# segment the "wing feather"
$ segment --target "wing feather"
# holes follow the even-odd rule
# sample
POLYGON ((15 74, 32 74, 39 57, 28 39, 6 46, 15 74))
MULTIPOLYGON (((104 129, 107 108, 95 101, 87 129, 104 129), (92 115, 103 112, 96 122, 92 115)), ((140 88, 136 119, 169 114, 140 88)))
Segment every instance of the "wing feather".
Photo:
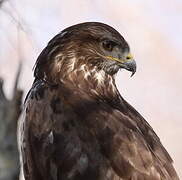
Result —
POLYGON ((145 179, 167 180, 174 179, 178 180, 179 179, 176 173, 172 164, 172 160, 167 152, 160 142, 160 140, 154 132, 153 130, 148 124, 138 113, 131 116, 127 116, 123 114, 119 111, 115 110, 109 119, 112 120, 112 123, 108 120, 106 126, 105 131, 111 131, 112 133, 107 132, 103 133, 101 137, 101 142, 110 140, 112 145, 109 151, 106 150, 110 144, 108 143, 102 145, 103 149, 105 149, 106 155, 110 161, 114 170, 120 177, 125 178, 142 179, 142 177, 145 179), (119 130, 114 128, 112 125, 113 124, 121 128, 119 130), (112 134, 109 139, 106 134, 112 134))
POLYGON ((103 180, 179 180, 173 167, 171 158, 161 143, 160 140, 146 121, 130 106, 126 104, 127 111, 124 113, 118 108, 111 106, 106 102, 96 102, 92 99, 89 99, 89 95, 83 94, 86 101, 82 101, 78 96, 74 99, 74 95, 59 87, 51 87, 43 81, 39 81, 34 84, 28 96, 25 104, 23 116, 20 123, 20 148, 22 156, 22 160, 23 172, 26 180, 43 180, 47 179, 54 180, 81 180, 85 179, 90 180, 96 179, 103 180))

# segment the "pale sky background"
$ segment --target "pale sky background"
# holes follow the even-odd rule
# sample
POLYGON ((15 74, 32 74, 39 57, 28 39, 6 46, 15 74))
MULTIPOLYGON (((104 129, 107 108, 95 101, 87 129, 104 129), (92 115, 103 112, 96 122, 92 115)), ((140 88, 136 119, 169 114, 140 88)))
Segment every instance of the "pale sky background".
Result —
POLYGON ((130 78, 130 74, 126 71, 119 72, 117 78, 117 84, 122 96, 140 112, 151 125, 172 157, 177 171, 182 179, 182 0, 86 0, 8 0, 1 9, 0 14, 0 76, 6 80, 5 89, 8 96, 11 96, 11 90, 18 63, 21 59, 23 62, 23 70, 20 82, 20 87, 24 89, 26 93, 31 86, 33 79, 32 69, 37 57, 43 48, 51 38, 67 26, 87 21, 98 21, 106 23, 112 26, 120 32, 129 43, 133 54, 137 62, 137 72, 134 77, 130 78))

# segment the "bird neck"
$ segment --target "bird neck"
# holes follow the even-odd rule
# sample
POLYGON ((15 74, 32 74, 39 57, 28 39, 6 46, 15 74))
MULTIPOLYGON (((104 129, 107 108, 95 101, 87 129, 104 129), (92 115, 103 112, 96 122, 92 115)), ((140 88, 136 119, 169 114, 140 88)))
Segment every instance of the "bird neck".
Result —
POLYGON ((80 61, 73 57, 72 58, 68 58, 64 59, 61 55, 60 59, 54 61, 48 66, 47 67, 40 78, 44 80, 50 84, 59 84, 64 88, 68 90, 68 91, 81 93, 82 95, 84 94, 83 98, 86 97, 90 96, 91 98, 100 99, 101 98, 105 100, 105 99, 109 99, 109 101, 115 101, 120 99, 120 95, 115 83, 115 79, 114 75, 110 75, 103 70, 98 68, 99 67, 92 65, 88 65, 84 60, 84 64, 79 63, 80 61))
POLYGON ((108 74, 103 70, 99 70, 95 67, 88 67, 85 65, 81 65, 80 67, 68 73, 65 73, 64 71, 64 76, 59 76, 63 78, 59 79, 61 80, 62 84, 68 88, 73 89, 82 93, 84 93, 95 98, 114 99, 119 98, 119 93, 115 84, 115 77, 108 74))

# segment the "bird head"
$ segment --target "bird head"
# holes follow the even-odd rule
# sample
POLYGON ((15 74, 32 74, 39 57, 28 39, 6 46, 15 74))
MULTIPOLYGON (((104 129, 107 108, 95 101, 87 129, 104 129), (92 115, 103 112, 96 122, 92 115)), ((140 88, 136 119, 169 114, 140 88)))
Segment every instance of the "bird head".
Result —
POLYGON ((111 27, 105 24, 97 22, 88 22, 84 23, 78 24, 67 28, 57 35, 49 42, 47 46, 42 52, 38 58, 36 65, 35 72, 35 77, 40 71, 40 65, 42 73, 45 66, 49 65, 48 72, 52 70, 50 68, 54 67, 58 72, 62 71, 65 75, 66 72, 69 73, 75 70, 78 70, 83 64, 88 69, 92 70, 101 71, 112 76, 117 73, 119 69, 125 69, 132 72, 132 76, 136 71, 136 63, 131 54, 130 49, 128 44, 118 31, 111 27))
POLYGON ((63 37, 68 44, 67 48, 68 48, 70 53, 75 55, 79 60, 80 56, 82 60, 84 55, 85 57, 82 63, 86 63, 89 65, 97 66, 98 69, 102 69, 107 73, 111 75, 117 73, 119 69, 123 68, 127 70, 132 72, 132 76, 136 71, 136 63, 131 54, 130 49, 128 44, 118 31, 113 28, 105 24, 96 22, 86 22, 88 23, 83 23, 72 26, 62 31, 63 37))

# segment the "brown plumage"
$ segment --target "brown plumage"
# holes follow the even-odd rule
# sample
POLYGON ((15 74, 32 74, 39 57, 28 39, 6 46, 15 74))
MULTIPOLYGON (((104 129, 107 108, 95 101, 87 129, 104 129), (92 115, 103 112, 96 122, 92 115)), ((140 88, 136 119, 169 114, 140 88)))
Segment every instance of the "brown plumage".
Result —
POLYGON ((136 70, 136 65, 130 54, 130 50, 128 44, 120 34, 110 26, 100 23, 93 23, 89 22, 80 24, 67 28, 51 40, 38 58, 35 67, 35 80, 30 91, 27 96, 24 109, 24 113, 20 121, 19 136, 22 165, 25 180, 177 180, 179 179, 173 167, 171 158, 161 143, 160 140, 151 127, 139 113, 123 99, 117 89, 114 76, 121 67, 134 73, 136 70))

